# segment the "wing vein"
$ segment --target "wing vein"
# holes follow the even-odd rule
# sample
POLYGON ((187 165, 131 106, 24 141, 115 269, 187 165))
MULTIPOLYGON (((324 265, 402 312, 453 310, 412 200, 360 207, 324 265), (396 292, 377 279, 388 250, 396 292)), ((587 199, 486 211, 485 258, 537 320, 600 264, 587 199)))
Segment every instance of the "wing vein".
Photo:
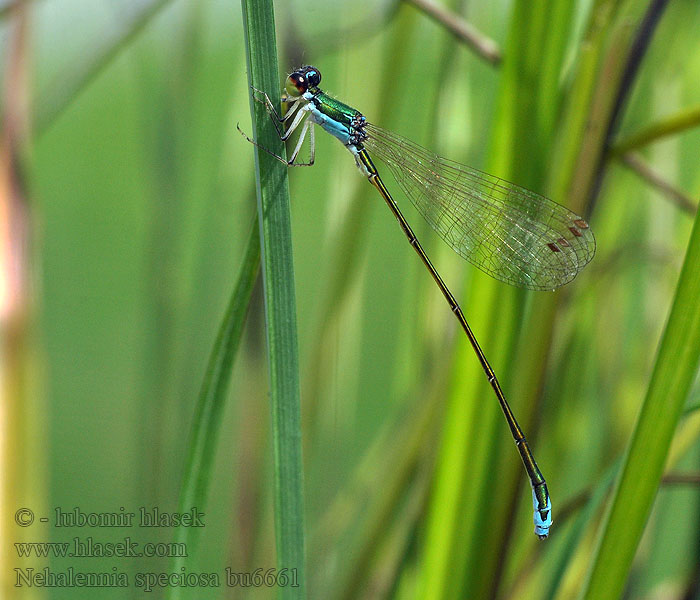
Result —
POLYGON ((364 145, 368 151, 386 164, 399 185, 418 211, 447 244, 472 264, 497 279, 516 286, 539 290, 551 290, 571 281, 592 258, 595 252, 595 237, 583 219, 568 209, 540 195, 502 179, 443 158, 400 136, 368 123, 365 129, 367 136, 364 145))

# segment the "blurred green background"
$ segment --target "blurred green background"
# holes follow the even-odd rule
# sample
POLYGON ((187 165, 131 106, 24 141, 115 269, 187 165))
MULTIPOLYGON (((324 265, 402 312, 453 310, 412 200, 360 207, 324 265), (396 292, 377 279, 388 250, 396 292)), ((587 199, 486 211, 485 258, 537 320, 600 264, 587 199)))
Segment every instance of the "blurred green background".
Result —
MULTIPOLYGON (((458 161, 493 172, 568 205, 589 219, 598 243, 596 259, 574 282, 554 294, 523 292, 489 280, 455 255, 420 219, 387 173, 384 178, 462 307, 502 383, 548 481, 555 512, 551 538, 540 543, 532 533, 530 492, 507 428, 452 315, 383 203, 339 143, 319 131, 315 167, 290 171, 301 383, 309 598, 575 598, 581 590, 595 550, 609 484, 635 425, 674 292, 693 218, 615 157, 603 159, 601 192, 592 193, 597 165, 570 149, 598 126, 587 95, 577 107, 575 90, 588 75, 599 93, 626 49, 614 33, 627 26, 633 34, 647 3, 613 2, 598 24, 605 42, 589 36, 593 13, 606 2, 470 2, 451 5, 505 52, 500 66, 486 62, 438 24, 407 3, 288 1, 276 5, 276 26, 281 69, 312 63, 323 72, 323 89, 362 111, 370 120, 458 161), (583 56, 597 42, 603 57, 587 75, 583 56), (584 121, 579 140, 567 126, 578 114, 584 121)), ((32 397, 21 433, 31 442, 27 494, 16 488, 7 512, 26 505, 52 519, 54 509, 110 512, 154 507, 176 512, 191 422, 209 354, 238 272, 255 212, 254 150, 236 130, 252 131, 240 6, 234 2, 36 0, 28 4, 32 131, 25 171, 34 238, 30 266, 35 320, 30 323, 32 397)), ((256 285, 221 425, 204 527, 186 563, 186 572, 248 572, 275 567, 270 422, 262 294, 256 285)), ((700 103, 700 9, 694 0, 678 0, 666 6, 624 105, 611 144, 700 103)), ((628 598, 693 598, 700 594, 700 491, 692 482, 662 484, 625 587, 628 598)), ((15 565, 77 571, 170 572, 169 558, 55 558, 21 562, 9 553, 4 596, 23 598, 164 598, 166 589, 13 589, 15 565)), ((645 163, 692 199, 700 197, 700 130, 690 126, 638 150, 645 163)), ((51 523, 25 532, 9 526, 6 546, 19 539, 62 542, 90 536, 101 541, 171 542, 174 529, 57 528, 51 523)), ((698 394, 692 394, 677 437, 672 474, 699 473, 698 394)), ((225 587, 181 589, 183 598, 270 598, 274 589, 225 587)), ((11 17, 2 20, 3 58, 14 36, 11 17)), ((614 103, 616 86, 596 99, 614 103)))

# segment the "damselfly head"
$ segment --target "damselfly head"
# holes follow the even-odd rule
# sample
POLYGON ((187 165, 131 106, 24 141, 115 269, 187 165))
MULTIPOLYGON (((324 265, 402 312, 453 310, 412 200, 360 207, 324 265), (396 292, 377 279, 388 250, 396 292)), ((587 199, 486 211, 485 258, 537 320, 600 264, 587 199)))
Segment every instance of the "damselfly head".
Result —
POLYGON ((312 66, 305 66, 296 70, 288 76, 285 85, 285 89, 288 94, 293 97, 299 96, 305 93, 309 88, 313 88, 318 86, 321 80, 321 74, 319 70, 312 66))

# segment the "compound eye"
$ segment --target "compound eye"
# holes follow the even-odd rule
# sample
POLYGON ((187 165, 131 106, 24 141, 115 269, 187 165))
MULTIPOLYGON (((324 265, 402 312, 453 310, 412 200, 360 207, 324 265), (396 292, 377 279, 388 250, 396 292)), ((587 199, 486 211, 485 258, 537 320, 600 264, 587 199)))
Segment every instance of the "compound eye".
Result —
POLYGON ((285 89, 289 96, 296 97, 305 93, 308 88, 307 78, 301 73, 297 71, 288 76, 285 85, 285 89))

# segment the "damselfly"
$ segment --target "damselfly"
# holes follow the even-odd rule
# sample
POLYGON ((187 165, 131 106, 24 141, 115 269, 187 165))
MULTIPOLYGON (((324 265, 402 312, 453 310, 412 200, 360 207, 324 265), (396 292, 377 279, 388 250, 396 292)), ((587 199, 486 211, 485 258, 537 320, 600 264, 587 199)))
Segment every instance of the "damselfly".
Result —
POLYGON ((431 262, 382 180, 370 156, 374 155, 385 163, 406 195, 441 238, 466 260, 500 281, 533 290, 553 290, 571 281, 592 258, 595 252, 595 238, 586 221, 566 208, 542 196, 501 179, 441 157, 406 139, 372 124, 357 110, 327 95, 319 87, 322 73, 313 66, 304 66, 287 77, 282 100, 288 108, 283 117, 279 115, 267 94, 254 89, 254 99, 265 104, 281 139, 286 141, 301 124, 300 136, 289 160, 274 156, 289 165, 312 165, 315 157, 314 123, 338 138, 353 155, 360 171, 379 192, 398 221, 406 236, 440 289, 467 336, 494 391, 512 434, 531 484, 534 512, 535 533, 542 539, 547 537, 552 522, 551 503, 546 483, 494 373, 456 300, 431 262), (295 162, 308 133, 311 157, 307 163, 295 162))

